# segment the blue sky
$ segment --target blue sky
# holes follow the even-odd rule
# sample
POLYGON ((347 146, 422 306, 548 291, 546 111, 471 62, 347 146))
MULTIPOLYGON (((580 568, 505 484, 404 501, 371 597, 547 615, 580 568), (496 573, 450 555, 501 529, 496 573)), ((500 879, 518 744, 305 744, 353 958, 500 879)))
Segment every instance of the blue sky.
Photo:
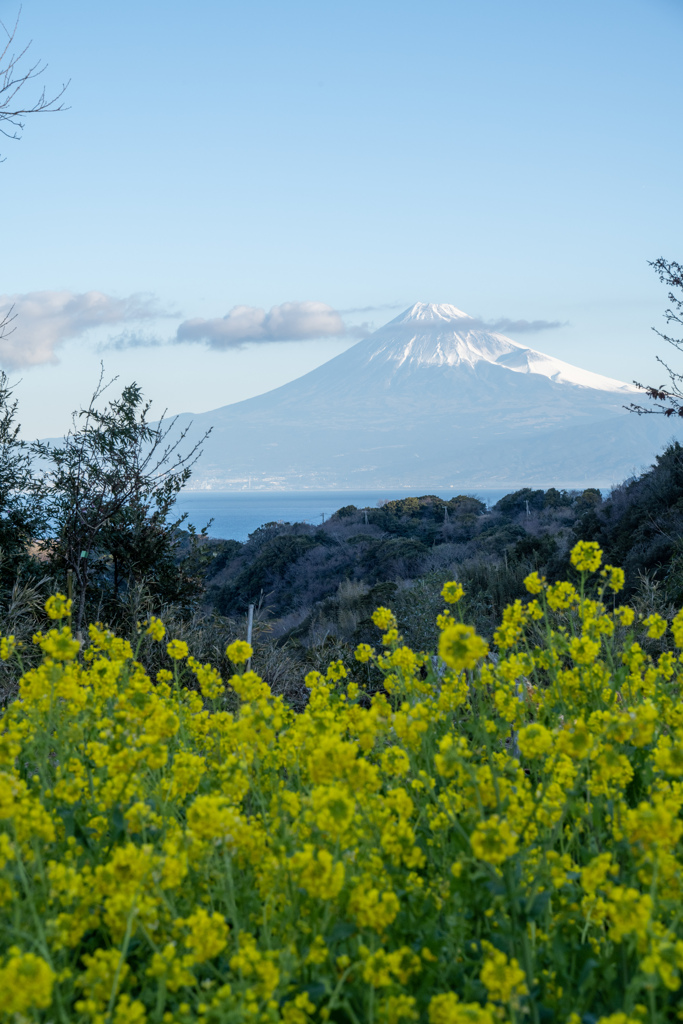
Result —
MULTIPOLYGON (((416 301, 451 302, 475 316, 565 322, 569 325, 513 338, 614 378, 660 381, 652 324, 660 324, 667 294, 646 263, 660 256, 683 261, 682 144, 678 109, 683 22, 682 0, 576 0, 569 4, 494 0, 319 2, 129 2, 110 4, 25 0, 18 34, 50 65, 44 77, 48 88, 70 77, 69 112, 30 120, 21 142, 5 142, 0 173, 2 224, 0 293, 17 297, 21 316, 5 364, 21 382, 18 394, 27 434, 56 433, 93 386, 102 357, 109 373, 140 381, 159 409, 202 411, 261 392, 320 364, 356 339, 333 332, 318 341, 263 340, 218 350, 196 340, 172 343, 181 321, 221 318, 237 305, 268 309, 290 302, 324 303, 335 311, 371 307, 370 312, 342 314, 345 324, 382 323, 416 301), (72 318, 50 300, 33 321, 22 298, 34 292, 74 295, 72 318), (78 296, 95 291, 107 296, 100 325, 96 313, 84 318, 78 296), (157 345, 105 348, 110 337, 157 341, 157 345)), ((3 20, 13 21, 18 6, 0 0, 3 20)))

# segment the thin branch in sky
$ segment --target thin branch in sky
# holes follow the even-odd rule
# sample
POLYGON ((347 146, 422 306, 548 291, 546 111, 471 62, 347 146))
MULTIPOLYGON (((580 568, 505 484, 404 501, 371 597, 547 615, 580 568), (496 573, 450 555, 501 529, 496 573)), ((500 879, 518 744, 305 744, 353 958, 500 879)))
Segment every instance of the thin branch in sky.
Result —
POLYGON ((39 60, 33 63, 26 63, 25 59, 31 44, 31 40, 20 50, 14 50, 21 12, 21 7, 14 24, 8 28, 4 22, 0 21, 0 29, 6 38, 4 45, 0 52, 0 133, 11 140, 18 140, 25 127, 26 118, 33 114, 62 111, 67 109, 62 100, 70 82, 63 83, 60 89, 49 99, 45 86, 32 101, 24 102, 24 95, 19 95, 25 87, 40 77, 46 71, 48 64, 39 60))

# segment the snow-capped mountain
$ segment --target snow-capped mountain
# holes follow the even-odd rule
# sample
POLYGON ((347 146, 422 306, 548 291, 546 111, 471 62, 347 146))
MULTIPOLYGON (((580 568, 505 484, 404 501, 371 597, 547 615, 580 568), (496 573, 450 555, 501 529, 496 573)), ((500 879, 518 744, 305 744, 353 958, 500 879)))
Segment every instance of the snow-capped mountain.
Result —
POLYGON ((522 345, 501 334, 482 329, 473 318, 452 305, 418 303, 374 333, 372 346, 359 346, 356 354, 368 364, 374 362, 399 368, 421 366, 473 366, 482 361, 504 367, 515 372, 539 374, 560 383, 566 383, 630 396, 637 389, 621 382, 581 369, 522 345))
POLYGON ((482 327, 480 323, 452 305, 417 303, 373 334, 315 370, 271 392, 200 415, 180 417, 181 424, 194 420, 193 431, 214 427, 192 481, 195 487, 227 488, 450 488, 497 486, 604 486, 617 482, 649 462, 676 428, 657 417, 636 417, 623 409, 639 392, 632 386, 565 363, 482 327))

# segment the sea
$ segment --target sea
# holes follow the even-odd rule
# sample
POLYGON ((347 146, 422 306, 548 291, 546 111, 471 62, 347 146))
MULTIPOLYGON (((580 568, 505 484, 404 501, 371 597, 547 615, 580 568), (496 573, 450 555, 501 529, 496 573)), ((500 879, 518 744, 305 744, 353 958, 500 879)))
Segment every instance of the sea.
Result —
MULTIPOLYGON (((199 530, 209 523, 208 533, 211 537, 244 541, 261 525, 271 522, 304 522, 314 525, 320 524, 341 507, 352 504, 359 508, 379 506, 385 502, 410 496, 405 490, 398 489, 391 491, 243 491, 235 492, 206 490, 180 492, 176 506, 179 513, 187 513, 187 522, 192 524, 199 530)), ((460 489, 436 493, 446 501, 457 493, 469 494, 478 498, 490 507, 506 494, 510 493, 510 489, 460 489)), ((435 493, 430 489, 423 491, 411 491, 410 494, 435 493)))

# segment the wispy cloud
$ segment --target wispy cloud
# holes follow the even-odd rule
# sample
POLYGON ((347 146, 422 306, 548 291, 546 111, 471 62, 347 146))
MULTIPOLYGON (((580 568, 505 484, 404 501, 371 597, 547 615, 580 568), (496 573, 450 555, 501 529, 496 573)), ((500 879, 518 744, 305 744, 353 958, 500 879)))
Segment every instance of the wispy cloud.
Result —
POLYGON ((401 309, 405 308, 406 303, 391 303, 387 304, 384 304, 372 306, 358 307, 343 309, 338 311, 342 316, 362 313, 362 314, 401 309))
POLYGON ((514 335, 536 333, 568 326, 568 322, 556 320, 529 320, 504 317, 489 320, 482 317, 465 314, 451 320, 438 317, 415 320, 411 317, 407 319, 397 318, 398 322, 391 321, 380 329, 385 332, 389 331, 401 336, 411 336, 416 330, 420 333, 439 333, 450 328, 461 332, 476 331, 514 335))
POLYGON ((533 333, 568 326, 568 322, 539 320, 530 321, 526 320, 515 320, 506 318, 490 321, 475 318, 467 322, 467 326, 471 329, 477 328, 500 333, 533 333))
POLYGON ((180 342, 203 342, 216 349, 241 348, 248 344, 274 342, 297 341, 358 335, 359 330, 366 334, 365 328, 351 327, 345 324, 341 314, 325 303, 313 301, 291 301, 272 307, 267 313, 263 308, 241 305, 233 307, 224 317, 212 319, 197 318, 184 321, 177 329, 176 340, 180 342))
POLYGON ((172 315, 158 308, 155 300, 151 296, 136 294, 121 299, 99 292, 74 293, 69 291, 41 291, 21 294, 0 296, 0 320, 11 311, 13 319, 0 339, 0 366, 11 369, 57 362, 57 351, 66 341, 79 337, 94 328, 142 321, 172 315))
POLYGON ((142 348, 159 347, 168 344, 168 339, 161 338, 156 335, 141 332, 139 330, 127 329, 116 335, 112 335, 98 346, 99 351, 103 351, 114 350, 119 351, 134 348, 142 348))
MULTIPOLYGON (((12 309, 13 321, 0 339, 0 366, 10 369, 57 362, 59 346, 96 328, 119 326, 121 330, 99 345, 99 349, 123 349, 162 346, 169 343, 201 343, 218 350, 238 349, 254 344, 333 339, 357 340, 370 334, 376 325, 371 323, 349 324, 345 318, 354 314, 373 313, 401 308, 401 304, 395 303, 338 310, 319 301, 290 301, 266 309, 244 305, 234 306, 225 316, 211 319, 198 318, 182 320, 173 337, 166 340, 144 329, 144 323, 164 317, 179 318, 179 314, 160 308, 153 297, 139 293, 118 299, 102 292, 42 291, 0 296, 0 321, 12 309)), ((534 333, 566 326, 562 321, 498 319, 490 320, 474 317, 463 322, 462 327, 513 334, 534 333)), ((442 322, 435 321, 429 325, 441 330, 442 322)), ((421 329, 429 329, 425 320, 421 329)))

